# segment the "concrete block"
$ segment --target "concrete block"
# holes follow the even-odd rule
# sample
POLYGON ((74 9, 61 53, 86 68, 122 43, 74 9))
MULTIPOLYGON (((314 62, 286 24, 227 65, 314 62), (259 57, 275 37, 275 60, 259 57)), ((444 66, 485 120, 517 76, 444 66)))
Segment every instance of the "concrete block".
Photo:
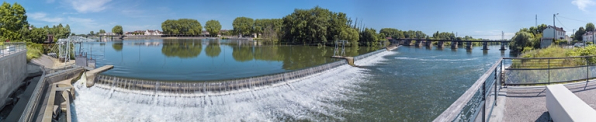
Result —
POLYGON ((551 117, 555 122, 587 122, 596 120, 596 110, 593 109, 587 104, 574 94, 568 89, 564 86, 560 84, 555 85, 551 85, 547 86, 546 99, 546 106, 551 117))

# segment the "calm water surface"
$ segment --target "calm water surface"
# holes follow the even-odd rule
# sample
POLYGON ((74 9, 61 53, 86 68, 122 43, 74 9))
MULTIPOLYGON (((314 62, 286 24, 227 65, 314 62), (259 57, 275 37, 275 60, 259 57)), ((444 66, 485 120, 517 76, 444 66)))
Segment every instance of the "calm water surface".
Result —
MULTIPOLYGON (((110 42, 102 42, 84 43, 81 47, 89 53, 96 59, 97 67, 108 65, 114 65, 114 68, 101 74, 132 78, 157 80, 168 81, 200 81, 219 80, 241 78, 286 72, 319 65, 339 60, 332 57, 334 52, 334 47, 270 45, 256 45, 243 40, 182 40, 129 40, 110 42)), ((355 56, 375 50, 379 48, 365 47, 353 48, 347 47, 345 53, 349 56, 355 56)))

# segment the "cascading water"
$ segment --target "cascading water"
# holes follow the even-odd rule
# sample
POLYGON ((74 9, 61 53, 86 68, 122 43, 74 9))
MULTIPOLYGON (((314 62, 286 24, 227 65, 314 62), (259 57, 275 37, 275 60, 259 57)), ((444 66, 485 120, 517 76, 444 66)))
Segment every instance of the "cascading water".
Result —
MULTIPOLYGON (((351 99, 353 94, 366 94, 357 92, 358 83, 365 82, 364 78, 368 75, 361 72, 368 69, 355 68, 347 65, 343 65, 338 67, 307 76, 308 72, 319 72, 315 70, 304 70, 304 72, 295 72, 291 75, 283 74, 284 79, 293 79, 288 81, 276 83, 272 85, 252 84, 247 81, 233 81, 233 83, 249 83, 240 87, 217 87, 224 91, 236 89, 242 89, 235 92, 227 92, 223 94, 214 94, 196 93, 196 91, 186 90, 182 87, 194 87, 192 86, 182 86, 175 83, 165 84, 157 83, 152 87, 131 87, 127 84, 144 83, 149 81, 124 81, 126 84, 107 83, 98 83, 96 87, 87 88, 79 82, 76 83, 77 98, 74 103, 77 120, 82 121, 235 121, 239 120, 250 121, 304 120, 318 120, 337 121, 345 120, 346 113, 356 113, 360 111, 345 107, 338 103, 351 99), (177 91, 158 89, 164 86, 177 87, 177 91), (287 76, 294 76, 296 80, 287 76)), ((361 66, 371 65, 382 60, 382 56, 394 53, 385 51, 378 51, 364 56, 356 57, 356 63, 361 66)), ((113 81, 123 81, 117 78, 113 81)), ((227 84, 216 84, 225 86, 227 84)), ((208 85, 217 85, 211 83, 208 85)))

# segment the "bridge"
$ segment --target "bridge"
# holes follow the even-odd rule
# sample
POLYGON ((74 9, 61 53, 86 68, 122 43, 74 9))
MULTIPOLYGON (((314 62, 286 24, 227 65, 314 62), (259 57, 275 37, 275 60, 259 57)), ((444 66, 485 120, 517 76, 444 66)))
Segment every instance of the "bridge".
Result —
POLYGON ((465 43, 466 49, 472 49, 472 42, 482 42, 483 48, 481 49, 485 50, 488 50, 488 47, 489 43, 500 43, 501 47, 500 46, 500 50, 506 50, 505 45, 506 45, 512 40, 456 40, 436 39, 428 39, 408 38, 400 38, 398 39, 394 39, 388 40, 393 44, 398 44, 406 46, 412 46, 411 41, 415 41, 414 47, 415 46, 420 47, 425 46, 429 47, 433 46, 433 42, 437 42, 437 46, 440 48, 444 48, 444 43, 447 42, 451 42, 450 47, 451 45, 451 49, 457 49, 459 45, 464 46, 464 42, 465 43))

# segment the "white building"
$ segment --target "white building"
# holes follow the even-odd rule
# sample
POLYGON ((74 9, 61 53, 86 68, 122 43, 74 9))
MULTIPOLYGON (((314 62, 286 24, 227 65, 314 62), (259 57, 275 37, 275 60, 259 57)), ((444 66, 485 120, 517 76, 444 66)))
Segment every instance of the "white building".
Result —
POLYGON ((110 35, 115 35, 117 34, 110 32, 106 32, 108 33, 102 33, 98 35, 107 35, 105 36, 110 35))
POLYGON ((582 37, 584 42, 593 42, 594 44, 596 35, 594 31, 589 31, 585 33, 582 35, 582 37))
POLYGON ((543 30, 543 36, 541 40, 540 46, 541 48, 545 48, 549 46, 555 41, 552 40, 559 39, 565 39, 565 30, 561 27, 562 28, 558 28, 553 26, 546 26, 548 27, 543 30))
POLYGON ((157 30, 146 30, 144 33, 144 35, 163 35, 163 33, 161 31, 157 30))
POLYGON ((548 26, 547 28, 543 30, 543 38, 551 38, 551 39, 553 38, 553 34, 554 34, 557 36, 554 38, 559 39, 565 39, 565 30, 562 28, 557 28, 552 26, 548 26), (557 32, 552 32, 555 31, 557 32))

